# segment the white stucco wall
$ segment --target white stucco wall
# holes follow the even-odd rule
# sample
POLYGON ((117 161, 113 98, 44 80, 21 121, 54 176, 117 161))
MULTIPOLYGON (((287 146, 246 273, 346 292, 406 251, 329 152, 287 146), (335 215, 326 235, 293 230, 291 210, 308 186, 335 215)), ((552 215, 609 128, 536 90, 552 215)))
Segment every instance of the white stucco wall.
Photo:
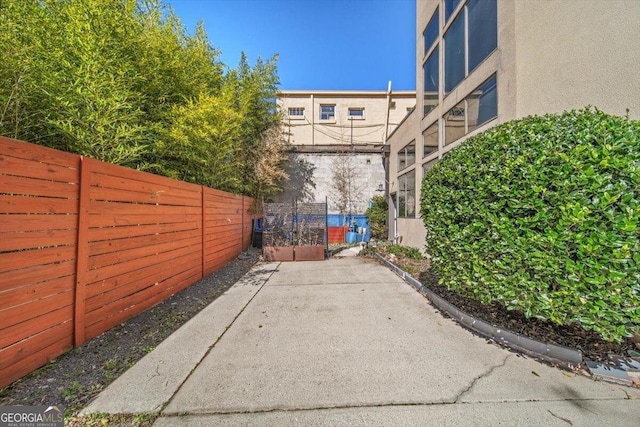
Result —
MULTIPOLYGON (((316 187, 313 191, 313 201, 325 203, 325 197, 328 198, 328 205, 329 213, 340 213, 339 207, 336 203, 336 195, 335 182, 333 178, 333 171, 336 163, 348 161, 353 173, 352 192, 351 196, 352 204, 351 209, 353 214, 363 214, 368 207, 368 203, 374 195, 385 194, 377 189, 381 184, 384 189, 385 175, 382 160, 382 153, 355 153, 351 154, 337 153, 297 153, 292 154, 311 163, 315 168, 313 177, 316 187), (349 160, 344 160, 347 155, 349 160)), ((285 192, 277 197, 277 201, 289 201, 292 197, 291 193, 285 192)))

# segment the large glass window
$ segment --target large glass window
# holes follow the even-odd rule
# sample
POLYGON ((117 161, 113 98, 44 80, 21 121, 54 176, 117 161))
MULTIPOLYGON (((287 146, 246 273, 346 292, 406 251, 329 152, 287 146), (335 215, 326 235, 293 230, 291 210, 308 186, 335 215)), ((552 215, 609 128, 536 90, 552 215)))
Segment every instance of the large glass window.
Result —
POLYGON ((334 120, 335 118, 335 105, 321 105, 320 108, 320 120, 334 120))
POLYGON ((411 218, 415 217, 416 201, 415 172, 415 169, 402 175, 398 179, 399 186, 398 197, 398 217, 402 217, 411 218))
POLYGON ((468 33, 468 72, 473 71, 497 46, 497 9, 496 0, 470 0, 467 5, 468 33))
POLYGON ((439 49, 437 46, 424 64, 423 68, 424 76, 424 110, 423 114, 426 115, 438 105, 439 81, 439 49))
POLYGON ((423 140, 423 158, 430 154, 438 150, 438 133, 439 127, 437 121, 422 132, 423 140))
POLYGON ((415 140, 413 140, 398 152, 398 169, 399 171, 408 167, 415 163, 415 146, 416 148, 415 140))
POLYGON ((444 117, 443 116, 445 127, 445 146, 451 143, 465 135, 465 102, 464 100, 458 104, 446 113, 444 117))
POLYGON ((497 93, 496 76, 495 74, 483 83, 467 97, 467 108, 468 132, 472 132, 483 124, 497 116, 497 93))
POLYGON ((446 94, 454 88, 487 57, 497 48, 497 9, 496 0, 470 0, 457 15, 444 36, 444 90, 446 94))
POLYGON ((453 12, 456 8, 460 2, 460 0, 444 0, 445 19, 445 23, 450 18, 453 12))
POLYGON ((464 28, 464 13, 460 13, 456 18, 444 36, 444 49, 445 73, 444 78, 445 92, 450 92, 465 76, 465 51, 464 28))
POLYGON ((423 32, 424 44, 424 55, 426 55, 431 47, 434 43, 438 36, 439 30, 439 9, 437 8, 423 32))
POLYGON ((445 129, 444 142, 447 145, 475 130, 485 123, 497 117, 497 82, 496 75, 494 74, 474 90, 462 101, 443 116, 445 129))

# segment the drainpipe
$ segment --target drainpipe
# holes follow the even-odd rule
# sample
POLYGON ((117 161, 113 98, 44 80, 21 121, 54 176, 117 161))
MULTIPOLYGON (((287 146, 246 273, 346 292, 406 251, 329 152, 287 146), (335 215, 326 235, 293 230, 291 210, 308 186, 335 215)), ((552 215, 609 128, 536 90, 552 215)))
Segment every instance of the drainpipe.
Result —
POLYGON ((312 94, 310 95, 311 99, 311 112, 312 116, 311 121, 312 131, 311 140, 313 146, 315 143, 315 112, 314 95, 312 94))
POLYGON ((386 143, 388 135, 388 131, 390 112, 391 98, 392 86, 392 82, 390 81, 388 82, 387 97, 387 101, 386 116, 385 125, 384 138, 382 142, 384 144, 386 143))

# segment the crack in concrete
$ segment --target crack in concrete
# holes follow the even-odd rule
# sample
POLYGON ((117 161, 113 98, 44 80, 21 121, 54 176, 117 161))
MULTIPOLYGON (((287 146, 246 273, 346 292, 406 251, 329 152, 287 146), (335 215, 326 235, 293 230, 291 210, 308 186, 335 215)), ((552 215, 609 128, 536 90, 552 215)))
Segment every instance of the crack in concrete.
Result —
POLYGON ((456 397, 453 403, 459 403, 460 399, 473 388, 478 381, 483 378, 487 377, 493 373, 495 369, 505 366, 508 359, 513 355, 509 353, 500 364, 492 366, 489 370, 474 378, 470 385, 459 393, 456 397))
POLYGON ((564 418, 553 413, 552 411, 548 410, 547 410, 551 415, 567 423, 571 426, 574 426, 573 422, 570 420, 566 418, 564 418))
MULTIPOLYGON (((185 411, 170 413, 161 413, 160 416, 169 418, 189 416, 213 416, 236 415, 250 415, 276 413, 324 411, 347 409, 389 408, 400 407, 421 407, 459 404, 460 405, 507 404, 535 403, 590 401, 596 401, 627 400, 625 399, 553 399, 549 400, 520 400, 496 402, 478 402, 460 403, 448 401, 432 402, 390 402, 363 404, 348 404, 328 406, 283 408, 278 407, 250 410, 245 410, 211 411, 193 412, 185 411)), ((566 420, 547 410, 552 415, 565 421, 566 420)), ((495 365, 494 369, 500 367, 495 365)))
POLYGON ((445 401, 443 402, 407 402, 360 404, 349 404, 329 406, 290 408, 269 408, 253 410, 210 411, 206 412, 189 412, 167 413, 161 414, 161 416, 168 417, 197 416, 226 415, 238 415, 261 414, 284 412, 305 412, 330 410, 368 408, 401 407, 424 406, 449 405, 454 403, 445 401))

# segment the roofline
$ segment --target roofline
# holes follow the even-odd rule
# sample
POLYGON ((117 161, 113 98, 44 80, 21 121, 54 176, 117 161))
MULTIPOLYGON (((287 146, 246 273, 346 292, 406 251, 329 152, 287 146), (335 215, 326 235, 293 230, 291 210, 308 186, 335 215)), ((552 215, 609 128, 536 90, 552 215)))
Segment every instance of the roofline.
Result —
MULTIPOLYGON (((338 95, 347 96, 387 96, 388 92, 383 90, 373 91, 375 90, 280 90, 277 96, 300 96, 304 95, 327 96, 332 96, 334 97, 338 95)), ((402 91, 391 91, 391 96, 415 96, 416 92, 415 90, 411 91, 404 90, 402 91)))
POLYGON ((406 121, 411 120, 411 119, 417 108, 417 105, 415 105, 410 113, 406 115, 394 129, 387 137, 385 141, 385 145, 388 145, 388 142, 391 137, 400 129, 402 125, 403 126, 406 121))

